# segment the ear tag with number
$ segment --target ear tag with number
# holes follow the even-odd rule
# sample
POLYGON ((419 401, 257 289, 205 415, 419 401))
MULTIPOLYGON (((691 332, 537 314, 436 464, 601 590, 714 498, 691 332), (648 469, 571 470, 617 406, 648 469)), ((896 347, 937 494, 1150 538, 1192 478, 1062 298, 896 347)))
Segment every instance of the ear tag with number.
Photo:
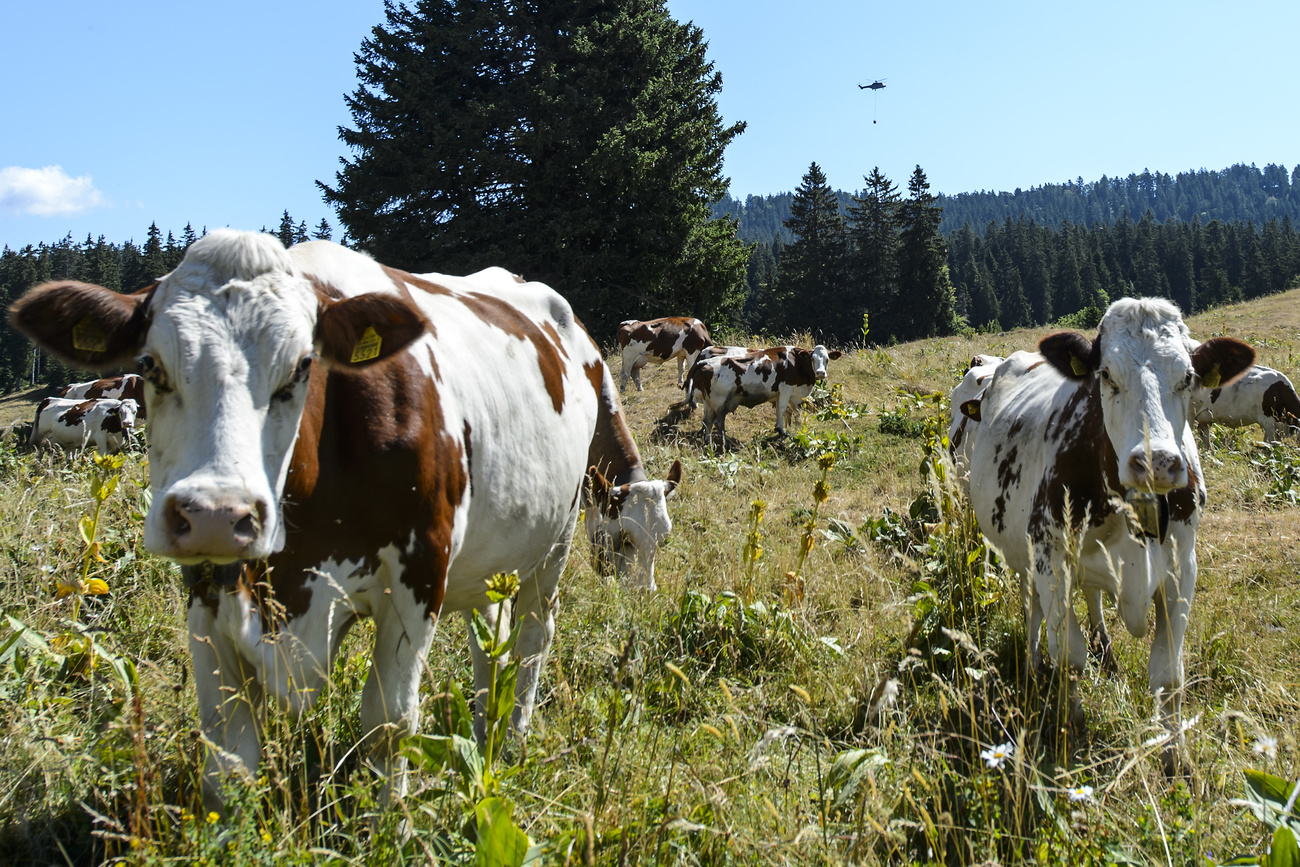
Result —
POLYGON ((1204 388, 1216 388, 1220 386, 1222 379, 1218 363, 1215 364, 1207 374, 1202 377, 1201 383, 1204 388))
POLYGON ((1070 361, 1072 370, 1075 375, 1080 377, 1086 375, 1088 371, 1084 362, 1077 356, 1072 355, 1070 361))
POLYGON ((370 360, 379 357, 382 341, 380 337, 372 326, 368 326, 354 347, 350 360, 354 364, 370 360))
POLYGON ((81 320, 73 329, 72 334, 74 347, 79 350, 91 352, 105 352, 108 347, 108 339, 98 323, 87 317, 81 320))

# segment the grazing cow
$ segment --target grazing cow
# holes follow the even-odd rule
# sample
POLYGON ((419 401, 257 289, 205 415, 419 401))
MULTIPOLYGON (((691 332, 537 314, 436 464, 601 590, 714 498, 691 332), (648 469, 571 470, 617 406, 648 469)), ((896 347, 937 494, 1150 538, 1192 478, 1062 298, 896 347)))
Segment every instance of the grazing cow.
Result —
POLYGON ((687 387, 703 405, 703 431, 707 437, 714 426, 725 441, 725 417, 739 406, 752 407, 768 403, 776 404, 776 432, 782 435, 786 434, 785 426, 797 405, 810 394, 815 384, 826 379, 828 361, 842 357, 839 350, 829 351, 819 344, 812 350, 786 346, 760 350, 741 357, 720 356, 699 361, 692 367, 687 387))
MULTIPOLYGON (((1088 647, 1068 597, 1072 587, 1113 594, 1126 627, 1135 637, 1145 635, 1149 611, 1156 609, 1148 681, 1170 736, 1164 759, 1168 772, 1178 766, 1183 644, 1196 580, 1195 540, 1206 496, 1196 444, 1189 425, 1191 393, 1202 382, 1216 378, 1228 383, 1253 363, 1254 350, 1237 340, 1222 337, 1194 347, 1177 307, 1160 299, 1122 299, 1109 306, 1094 341, 1072 332, 1057 332, 1040 341, 1040 354, 1018 352, 998 367, 981 400, 979 430, 971 454, 971 500, 982 531, 1023 579, 1031 659, 1039 661, 1039 629, 1046 618, 1049 654, 1060 670, 1082 670, 1088 647)), ((1076 724, 1082 722, 1077 703, 1072 709, 1076 724)))
POLYGON ((147 419, 143 377, 137 374, 123 374, 121 375, 68 385, 59 393, 58 397, 87 399, 102 398, 127 399, 134 400, 138 406, 137 418, 142 420, 147 419))
MULTIPOLYGON (((481 610, 497 630, 506 628, 510 616, 489 601, 485 586, 494 574, 518 569, 519 671, 512 725, 521 735, 529 727, 539 672, 553 638, 558 582, 571 548, 606 369, 599 352, 558 293, 495 268, 467 277, 410 275, 330 242, 307 242, 286 251, 272 235, 218 230, 193 243, 179 267, 147 290, 128 296, 80 283, 60 282, 36 288, 13 306, 12 322, 36 341, 81 366, 113 367, 137 359, 145 376, 152 418, 149 450, 153 501, 145 522, 145 548, 181 563, 190 591, 187 621, 203 732, 214 744, 204 772, 205 801, 220 811, 222 775, 254 770, 260 758, 258 699, 268 694, 293 714, 305 711, 319 695, 345 634, 359 615, 375 619, 375 644, 361 702, 361 719, 389 793, 406 787, 399 740, 418 726, 423 665, 441 612, 481 610)), ((486 689, 492 662, 471 642, 476 686, 486 689)))
POLYGON ((958 483, 969 493, 969 460, 972 443, 977 431, 976 425, 980 417, 980 399, 997 366, 1003 361, 1002 357, 982 354, 973 356, 962 381, 951 391, 949 401, 950 407, 949 450, 958 483))
POLYGON ((1234 383, 1198 389, 1192 396, 1192 413, 1203 440, 1208 445, 1209 427, 1212 422, 1229 427, 1241 427, 1257 423, 1263 430, 1266 441, 1272 442, 1289 432, 1293 432, 1300 428, 1300 400, 1289 379, 1282 372, 1256 364, 1234 383))
POLYGON ((121 451, 133 432, 138 412, 137 403, 130 398, 123 400, 105 398, 91 399, 48 397, 39 404, 29 440, 30 445, 36 446, 49 442, 64 448, 79 449, 92 442, 97 452, 108 455, 121 451))
POLYGON ((622 368, 620 380, 620 391, 625 391, 629 375, 639 391, 643 390, 640 378, 640 370, 649 363, 662 364, 674 358, 679 360, 678 387, 683 385, 686 373, 694 363, 700 350, 713 344, 707 330, 701 320, 685 317, 667 317, 648 321, 628 320, 621 323, 617 334, 622 356, 622 368))
POLYGON ((611 375, 605 371, 596 431, 589 450, 588 484, 584 488, 584 523, 602 572, 613 572, 631 586, 655 591, 654 562, 659 546, 671 531, 673 525, 666 506, 681 481, 681 461, 674 461, 665 480, 650 480, 646 474, 637 448, 625 421, 611 375))
POLYGON ((689 371, 701 360, 717 357, 739 357, 751 354, 756 351, 742 346, 720 345, 710 345, 701 349, 688 369, 688 376, 679 386, 687 392, 687 403, 688 411, 693 411, 697 403, 694 391, 686 387, 690 380, 689 371))

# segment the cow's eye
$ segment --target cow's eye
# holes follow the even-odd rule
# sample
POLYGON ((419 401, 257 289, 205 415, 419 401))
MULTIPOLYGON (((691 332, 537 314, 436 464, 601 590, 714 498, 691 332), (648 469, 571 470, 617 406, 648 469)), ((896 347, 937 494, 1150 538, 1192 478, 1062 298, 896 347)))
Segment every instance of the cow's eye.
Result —
POLYGON ((276 391, 273 395, 274 400, 284 402, 293 398, 296 387, 309 379, 313 355, 309 354, 300 360, 289 382, 276 391))
POLYGON ((169 394, 172 390, 165 372, 152 356, 146 353, 141 355, 137 359, 140 373, 153 387, 156 394, 169 394))
POLYGON ((1192 384, 1194 376, 1192 371, 1188 370, 1185 374, 1182 380, 1176 388, 1181 391, 1187 389, 1192 384))

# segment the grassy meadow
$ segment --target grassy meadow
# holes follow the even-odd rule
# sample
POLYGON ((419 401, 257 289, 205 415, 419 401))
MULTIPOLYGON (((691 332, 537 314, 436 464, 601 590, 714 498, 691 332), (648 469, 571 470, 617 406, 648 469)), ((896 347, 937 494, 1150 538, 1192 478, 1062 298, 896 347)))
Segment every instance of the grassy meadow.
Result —
MULTIPOLYGON (((1031 349, 1044 331, 1021 331, 853 351, 830 364, 830 385, 779 440, 771 407, 739 411, 728 419, 728 450, 713 449, 700 437, 700 412, 684 418, 673 364, 644 370, 645 392, 627 392, 624 407, 650 473, 660 478, 680 458, 685 480, 670 505, 675 528, 657 558, 657 594, 629 590, 596 573, 585 537, 576 545, 563 586, 556 636, 530 738, 485 765, 464 753, 462 695, 472 691, 466 625, 457 617, 442 623, 427 667, 423 731, 408 794, 383 810, 361 747, 358 714, 370 629, 357 625, 320 703, 300 722, 270 712, 260 776, 230 787, 231 819, 204 814, 195 781, 204 750, 198 733, 179 570, 143 552, 141 515, 148 509, 147 462, 141 453, 114 463, 0 446, 0 570, 5 610, 0 633, 0 862, 20 864, 280 864, 499 863, 511 850, 483 853, 502 827, 525 832, 538 864, 1200 864, 1266 852, 1273 832, 1244 803, 1248 768, 1295 780, 1300 712, 1300 452, 1294 442, 1265 447, 1258 429, 1216 430, 1204 462, 1210 499, 1199 537, 1199 584, 1186 645, 1186 739, 1193 770, 1185 779, 1165 779, 1146 673, 1149 640, 1132 639, 1107 605, 1120 674, 1089 668, 1079 682, 1088 731, 1062 730, 1058 682, 1026 669, 1019 586, 984 548, 936 450, 947 426, 944 400, 973 354, 1031 349)), ((1253 343, 1263 363, 1300 378, 1300 290, 1191 318, 1194 336, 1234 335, 1253 343)), ((31 394, 0 402, 0 424, 31 418, 31 394)))

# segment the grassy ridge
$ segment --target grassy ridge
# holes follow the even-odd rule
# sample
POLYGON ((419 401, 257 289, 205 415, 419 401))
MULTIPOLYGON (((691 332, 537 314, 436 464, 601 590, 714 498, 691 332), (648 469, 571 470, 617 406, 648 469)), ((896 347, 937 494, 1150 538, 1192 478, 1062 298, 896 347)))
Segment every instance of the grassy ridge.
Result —
MULTIPOLYGON (((499 783, 517 822, 555 863, 1016 863, 1184 863, 1264 850, 1267 828, 1237 804, 1246 767, 1295 778, 1300 710, 1297 509, 1288 493, 1300 457, 1292 446, 1264 448, 1257 429, 1218 432, 1205 461, 1210 500, 1199 538, 1200 579, 1186 646, 1188 742, 1196 774, 1173 785, 1160 775, 1146 674, 1147 645, 1112 623, 1121 674, 1110 679, 1090 668, 1079 687, 1090 722, 1086 737, 1063 738, 1052 712, 1053 686, 1025 674, 1018 589, 983 557, 967 516, 940 479, 921 473, 929 432, 943 426, 944 408, 928 395, 953 387, 971 354, 1032 348, 1041 331, 942 339, 850 354, 830 366, 844 401, 837 412, 824 397, 793 438, 775 439, 772 408, 741 410, 728 420, 732 449, 714 453, 698 436, 699 416, 681 418, 673 367, 645 371, 646 392, 625 394, 625 410, 653 476, 681 458, 687 475, 672 508, 674 532, 659 555, 655 596, 626 591, 594 572, 587 545, 574 546, 534 736, 511 756, 516 768, 499 783), (981 752, 1013 744, 1014 756, 993 768, 981 752), (1276 756, 1255 751, 1276 738, 1276 756)), ((467 795, 450 774, 420 773, 398 808, 377 819, 376 786, 355 748, 369 629, 355 628, 322 701, 301 724, 270 715, 264 773, 234 798, 242 805, 239 823, 208 822, 195 795, 198 744, 179 574, 140 547, 147 467, 142 456, 130 456, 97 524, 91 574, 107 583, 108 595, 55 598, 55 582, 82 574, 87 548, 79 524, 93 510, 92 479, 111 473, 87 461, 0 450, 0 573, 8 622, 0 622, 0 860, 92 864, 116 856, 129 863, 382 863, 443 853, 464 858, 467 795), (404 816, 412 834, 404 843, 395 820, 404 816)), ((1294 292, 1191 319, 1194 336, 1232 334, 1255 344, 1262 363, 1300 375, 1300 293, 1294 292)), ((424 731, 444 729, 448 706, 436 699, 450 680, 470 690, 466 627, 457 619, 442 623, 428 664, 424 731)))

